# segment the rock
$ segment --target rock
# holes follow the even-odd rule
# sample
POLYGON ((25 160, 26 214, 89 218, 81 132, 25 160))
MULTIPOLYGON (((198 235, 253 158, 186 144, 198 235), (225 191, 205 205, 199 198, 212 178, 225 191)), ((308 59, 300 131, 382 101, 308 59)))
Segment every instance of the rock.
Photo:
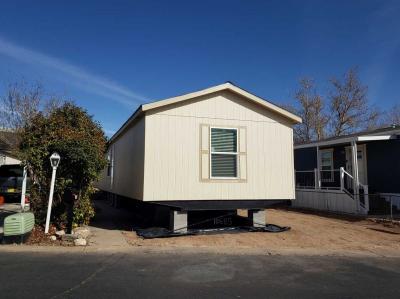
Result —
POLYGON ((52 235, 49 237, 51 241, 56 241, 57 239, 57 237, 53 235, 52 235))
POLYGON ((63 230, 59 230, 61 231, 57 231, 55 232, 56 236, 61 237, 65 235, 65 231, 63 230))
POLYGON ((73 230, 73 234, 77 235, 79 238, 83 238, 84 239, 88 238, 90 234, 90 230, 86 227, 78 227, 73 230))
POLYGON ((82 238, 79 238, 74 240, 74 245, 77 246, 85 246, 87 245, 87 241, 86 240, 82 238))
POLYGON ((72 234, 65 234, 61 236, 61 239, 64 241, 72 241, 70 242, 75 241, 73 240, 80 238, 76 235, 72 234))

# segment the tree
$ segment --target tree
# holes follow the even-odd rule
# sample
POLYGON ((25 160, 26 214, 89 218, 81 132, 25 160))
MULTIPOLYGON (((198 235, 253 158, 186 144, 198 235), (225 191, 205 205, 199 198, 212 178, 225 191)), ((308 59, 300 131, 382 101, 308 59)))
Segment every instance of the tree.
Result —
POLYGON ((294 128, 295 140, 296 143, 303 143, 315 140, 323 139, 325 135, 325 128, 328 121, 328 118, 324 110, 325 110, 323 98, 317 93, 314 81, 308 78, 302 78, 299 82, 300 86, 295 95, 296 105, 291 110, 302 118, 303 122, 294 128))
POLYGON ((4 95, 0 99, 0 139, 5 143, 14 151, 18 151, 18 145, 20 141, 20 134, 24 126, 38 113, 42 95, 42 88, 40 84, 29 85, 24 81, 9 83, 4 95), (4 132, 13 132, 14 138, 10 139, 4 132))
POLYGON ((344 76, 343 80, 341 80, 334 78, 330 80, 332 87, 329 97, 330 119, 330 135, 335 136, 340 136, 359 131, 363 129, 369 129, 376 126, 379 117, 379 113, 376 109, 372 109, 369 105, 367 97, 367 87, 362 85, 359 81, 356 68, 351 68, 344 76))
POLYGON ((400 125, 400 105, 398 104, 396 104, 388 111, 386 113, 383 120, 384 124, 384 125, 388 126, 393 125, 400 125))
POLYGON ((49 162, 50 155, 54 152, 58 152, 61 157, 60 165, 57 170, 57 180, 55 188, 53 219, 60 225, 66 222, 66 206, 62 196, 67 188, 73 188, 79 191, 78 199, 74 205, 74 220, 75 224, 87 223, 94 214, 90 201, 90 196, 93 191, 92 182, 97 179, 101 170, 105 167, 106 163, 104 155, 106 146, 106 139, 100 125, 89 116, 85 110, 71 103, 65 103, 60 107, 54 108, 49 114, 39 112, 26 124, 22 133, 22 140, 20 146, 20 157, 29 170, 33 184, 31 188, 31 206, 39 223, 44 223, 47 204, 47 193, 49 189, 49 179, 51 175, 51 168, 49 162))
POLYGON ((30 86, 23 81, 22 81, 9 84, 7 89, 5 95, 1 97, 0 110, 0 126, 12 130, 18 130, 23 128, 36 114, 39 110, 39 106, 43 92, 41 85, 38 83, 30 86))
POLYGON ((10 149, 17 155, 19 150, 19 144, 21 140, 21 135, 24 129, 40 111, 45 114, 49 114, 54 109, 62 105, 64 100, 46 95, 42 86, 40 83, 28 84, 25 80, 21 80, 8 84, 4 95, 0 97, 0 138, 2 142, 7 144, 10 149), (13 139, 9 138, 9 132, 13 132, 13 139))

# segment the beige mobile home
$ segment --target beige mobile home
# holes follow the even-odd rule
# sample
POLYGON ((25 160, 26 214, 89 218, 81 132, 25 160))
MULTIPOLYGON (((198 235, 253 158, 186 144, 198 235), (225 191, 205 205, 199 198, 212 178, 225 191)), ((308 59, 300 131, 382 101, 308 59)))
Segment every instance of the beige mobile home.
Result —
POLYGON ((98 185, 100 189, 120 197, 164 205, 173 208, 175 217, 186 219, 185 211, 196 210, 233 210, 239 208, 259 211, 277 201, 295 199, 293 148, 293 125, 302 121, 299 117, 230 83, 226 83, 214 87, 172 98, 140 106, 110 140, 108 152, 109 165, 104 171, 98 185))

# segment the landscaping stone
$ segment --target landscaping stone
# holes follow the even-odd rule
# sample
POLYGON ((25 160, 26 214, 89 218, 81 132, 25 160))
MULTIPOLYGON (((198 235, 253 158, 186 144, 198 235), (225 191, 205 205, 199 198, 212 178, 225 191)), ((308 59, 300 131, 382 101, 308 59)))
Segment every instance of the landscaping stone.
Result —
POLYGON ((87 243, 86 239, 80 238, 74 240, 74 245, 77 246, 86 246, 87 244, 87 243))
POLYGON ((57 237, 53 235, 49 237, 51 241, 56 241, 57 239, 57 237))
POLYGON ((56 236, 61 237, 64 235, 65 235, 65 231, 63 230, 59 230, 61 231, 57 231, 55 232, 56 236))
POLYGON ((85 227, 78 227, 73 230, 73 234, 79 236, 77 237, 85 239, 89 237, 90 233, 90 232, 89 228, 85 227))

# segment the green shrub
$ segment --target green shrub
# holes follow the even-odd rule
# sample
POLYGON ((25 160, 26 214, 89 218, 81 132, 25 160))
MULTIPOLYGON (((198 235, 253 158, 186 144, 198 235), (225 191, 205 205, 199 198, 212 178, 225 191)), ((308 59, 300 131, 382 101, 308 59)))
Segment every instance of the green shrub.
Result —
POLYGON ((94 121, 87 111, 71 103, 66 103, 47 114, 39 113, 25 126, 21 136, 20 153, 21 159, 28 169, 32 183, 30 192, 32 209, 35 214, 37 222, 41 224, 45 221, 52 168, 51 169, 49 158, 53 152, 59 152, 61 159, 57 172, 52 213, 52 223, 61 226, 66 222, 68 205, 63 197, 66 188, 73 188, 79 195, 73 206, 74 220, 75 224, 88 224, 94 213, 90 198, 93 192, 92 184, 99 176, 106 163, 105 157, 106 139, 99 123, 94 121))

